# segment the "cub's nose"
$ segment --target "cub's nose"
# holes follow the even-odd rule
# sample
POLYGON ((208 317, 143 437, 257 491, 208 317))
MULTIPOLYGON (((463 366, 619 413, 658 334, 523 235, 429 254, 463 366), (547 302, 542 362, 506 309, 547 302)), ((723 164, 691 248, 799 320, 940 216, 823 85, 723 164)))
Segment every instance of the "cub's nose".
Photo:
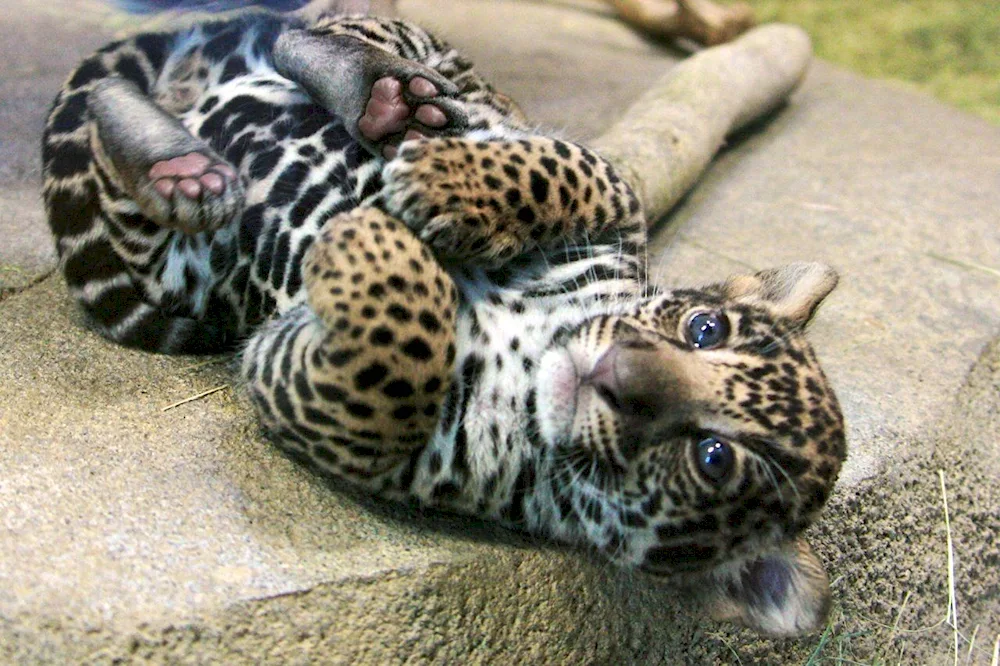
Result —
POLYGON ((590 373, 583 378, 583 382, 592 386, 597 395, 614 411, 631 419, 656 420, 666 415, 676 401, 682 397, 681 385, 676 368, 672 367, 670 350, 645 346, 640 348, 616 343, 601 355, 590 373))

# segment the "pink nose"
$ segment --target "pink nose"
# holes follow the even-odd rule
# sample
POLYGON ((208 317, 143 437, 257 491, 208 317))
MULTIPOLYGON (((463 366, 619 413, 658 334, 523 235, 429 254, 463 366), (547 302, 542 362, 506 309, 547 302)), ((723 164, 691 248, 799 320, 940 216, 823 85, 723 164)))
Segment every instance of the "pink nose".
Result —
POLYGON ((617 345, 613 345, 600 357, 589 375, 583 378, 584 382, 591 384, 597 392, 613 409, 618 410, 622 408, 621 397, 621 386, 616 367, 621 348, 617 345))
POLYGON ((676 370, 669 361, 670 351, 667 347, 645 348, 634 348, 627 345, 614 344, 598 359, 590 373, 583 378, 583 382, 592 386, 596 392, 609 407, 630 420, 656 420, 673 408, 677 408, 683 400, 683 394, 676 370))

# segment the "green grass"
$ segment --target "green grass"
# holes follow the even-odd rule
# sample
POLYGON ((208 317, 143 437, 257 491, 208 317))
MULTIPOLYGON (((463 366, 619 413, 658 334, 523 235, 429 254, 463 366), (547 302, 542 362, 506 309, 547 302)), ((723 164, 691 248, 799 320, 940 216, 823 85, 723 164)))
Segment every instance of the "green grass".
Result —
POLYGON ((811 34, 817 55, 868 76, 903 80, 944 101, 1000 124, 1000 2, 988 0, 749 0, 761 21, 782 21, 800 25, 811 34))

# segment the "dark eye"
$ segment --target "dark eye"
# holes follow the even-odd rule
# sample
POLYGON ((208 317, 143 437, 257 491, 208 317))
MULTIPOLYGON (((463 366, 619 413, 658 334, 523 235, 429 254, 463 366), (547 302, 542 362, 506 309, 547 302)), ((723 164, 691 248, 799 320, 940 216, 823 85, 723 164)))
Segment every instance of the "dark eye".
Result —
POLYGON ((722 314, 703 312, 694 315, 689 321, 686 331, 689 343, 694 347, 700 349, 707 349, 716 347, 725 342, 729 335, 730 329, 728 319, 722 314))
POLYGON ((696 444, 696 455, 699 472, 710 482, 720 484, 730 475, 734 466, 735 458, 731 446, 714 437, 707 437, 696 444))

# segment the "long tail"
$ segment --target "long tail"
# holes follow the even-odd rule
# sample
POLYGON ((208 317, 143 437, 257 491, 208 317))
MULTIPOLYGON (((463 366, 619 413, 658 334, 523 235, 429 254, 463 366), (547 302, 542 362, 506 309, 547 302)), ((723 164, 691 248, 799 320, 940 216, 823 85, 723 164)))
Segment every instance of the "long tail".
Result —
POLYGON ((279 12, 285 12, 299 9, 308 4, 310 0, 113 0, 115 4, 125 11, 136 14, 146 14, 167 11, 181 11, 220 12, 233 10, 253 6, 259 6, 279 12))

